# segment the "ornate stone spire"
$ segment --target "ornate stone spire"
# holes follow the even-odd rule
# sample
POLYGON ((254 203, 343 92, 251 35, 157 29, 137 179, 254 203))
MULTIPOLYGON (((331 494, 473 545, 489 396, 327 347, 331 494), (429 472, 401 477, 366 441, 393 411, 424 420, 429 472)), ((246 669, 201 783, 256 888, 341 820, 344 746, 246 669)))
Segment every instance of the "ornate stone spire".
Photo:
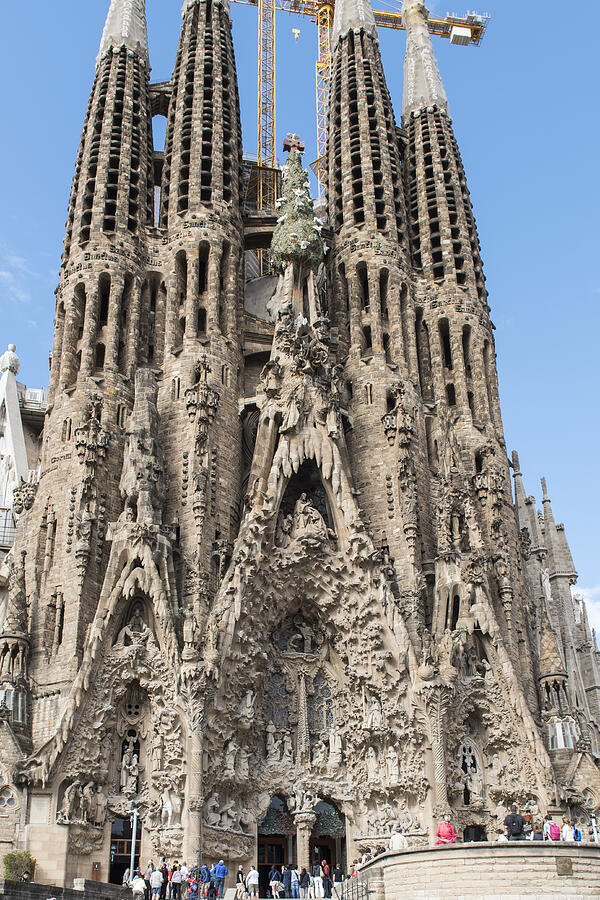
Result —
POLYGON ((113 48, 119 48, 124 45, 142 57, 147 65, 149 61, 145 6, 145 0, 111 0, 110 6, 101 40, 97 63, 113 48))
POLYGON ((439 109, 448 110, 448 103, 432 45, 427 25, 428 10, 420 0, 404 0, 402 11, 403 23, 406 30, 407 40, 404 70, 404 83, 402 109, 403 118, 414 111, 425 108, 435 106, 439 109))
POLYGON ((370 0, 340 0, 335 4, 332 36, 332 47, 335 47, 338 40, 349 32, 363 30, 373 36, 377 36, 377 31, 373 11, 370 0))

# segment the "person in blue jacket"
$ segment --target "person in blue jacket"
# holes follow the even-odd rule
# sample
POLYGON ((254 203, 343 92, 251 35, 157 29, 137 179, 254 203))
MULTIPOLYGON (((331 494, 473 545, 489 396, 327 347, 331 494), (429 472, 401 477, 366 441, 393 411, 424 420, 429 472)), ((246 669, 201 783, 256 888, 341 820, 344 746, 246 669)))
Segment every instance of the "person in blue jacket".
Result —
POLYGON ((222 858, 216 865, 213 870, 214 883, 217 890, 217 897, 222 899, 224 891, 224 885, 225 877, 229 874, 222 858))
POLYGON ((284 866, 282 872, 282 879, 285 891, 285 898, 291 898, 291 868, 284 866))

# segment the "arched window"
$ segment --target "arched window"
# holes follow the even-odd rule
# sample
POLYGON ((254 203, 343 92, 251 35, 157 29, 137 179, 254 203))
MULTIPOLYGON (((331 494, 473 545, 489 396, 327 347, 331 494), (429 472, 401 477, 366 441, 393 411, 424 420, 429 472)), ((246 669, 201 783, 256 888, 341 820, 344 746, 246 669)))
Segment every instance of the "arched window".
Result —
POLYGON ((61 437, 63 442, 67 442, 71 440, 72 432, 72 421, 70 418, 66 418, 63 422, 62 431, 61 437))
POLYGON ((271 722, 275 725, 276 729, 287 729, 289 726, 289 695, 287 690, 285 677, 281 671, 273 671, 270 675, 266 689, 265 696, 265 717, 267 722, 271 722))
POLYGON ((475 799, 483 799, 483 774, 480 754, 474 742, 469 738, 465 738, 461 743, 458 750, 458 759, 457 759, 459 771, 462 772, 462 778, 464 786, 463 793, 463 801, 465 806, 471 805, 475 799))
POLYGON ((366 263, 359 263, 356 270, 359 282, 360 292, 360 301, 361 309, 367 312, 370 310, 370 301, 368 276, 366 263))
POLYGON ((100 370, 104 368, 105 356, 105 345, 100 342, 96 344, 94 369, 100 369, 100 370))
POLYGON ((331 689, 323 672, 320 670, 313 680, 313 689, 308 698, 308 723, 311 734, 318 735, 328 733, 333 724, 333 719, 332 698, 331 689))

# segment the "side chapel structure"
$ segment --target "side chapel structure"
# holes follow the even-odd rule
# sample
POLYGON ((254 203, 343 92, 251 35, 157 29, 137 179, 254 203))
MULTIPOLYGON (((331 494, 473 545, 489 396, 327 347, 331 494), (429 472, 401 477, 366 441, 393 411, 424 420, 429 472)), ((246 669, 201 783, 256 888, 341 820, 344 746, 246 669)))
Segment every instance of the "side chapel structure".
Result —
MULTIPOLYGON (((583 823, 600 810, 600 659, 583 603, 570 592, 577 577, 562 524, 556 524, 544 484, 542 515, 524 488, 517 455, 508 460, 501 421, 492 326, 473 212, 445 95, 420 0, 403 2, 407 41, 401 127, 394 120, 371 7, 360 0, 336 0, 329 119, 327 213, 316 219, 297 136, 291 136, 277 213, 249 213, 244 204, 241 129, 228 0, 187 0, 172 81, 150 85, 144 0, 111 0, 71 190, 56 311, 51 373, 39 471, 14 487, 17 538, 5 564, 5 609, 0 628, 0 837, 3 849, 26 848, 37 858, 39 880, 70 884, 75 876, 118 881, 129 860, 132 809, 139 810, 138 859, 225 860, 229 866, 295 861, 305 866, 318 854, 346 866, 361 852, 382 846, 397 822, 413 846, 431 841, 437 819, 449 810, 462 839, 484 839, 502 821, 511 802, 534 815, 567 811, 583 823), (245 284, 245 255, 269 246, 275 279, 245 284), (152 116, 167 117, 165 153, 153 150, 152 116)), ((11 348, 0 366, 8 380, 18 364, 11 348)))

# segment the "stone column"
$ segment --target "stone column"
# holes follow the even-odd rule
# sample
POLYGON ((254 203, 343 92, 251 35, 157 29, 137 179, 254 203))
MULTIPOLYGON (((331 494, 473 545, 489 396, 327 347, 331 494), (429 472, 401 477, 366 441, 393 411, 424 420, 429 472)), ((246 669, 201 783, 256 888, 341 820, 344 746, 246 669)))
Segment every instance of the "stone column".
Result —
POLYGON ((294 815, 294 820, 297 830, 297 839, 296 843, 297 849, 297 865, 299 869, 305 868, 308 872, 310 869, 310 838, 316 819, 316 814, 310 810, 302 810, 294 815))
POLYGON ((136 277, 132 286, 131 293, 131 302, 127 326, 127 332, 125 374, 130 377, 134 371, 137 365, 139 334, 139 329, 142 299, 142 283, 140 277, 136 277))
POLYGON ((53 403, 54 398, 59 381, 60 367, 62 352, 63 338, 65 327, 66 314, 64 301, 60 300, 58 304, 57 309, 54 333, 50 381, 48 399, 49 404, 53 403))
POLYGON ((83 328, 81 371, 83 375, 90 375, 94 368, 96 344, 98 325, 98 317, 100 302, 100 295, 99 280, 92 291, 90 292, 87 298, 83 328))
POLYGON ((347 280, 349 296, 349 314, 350 336, 351 346, 360 353, 362 338, 361 317, 360 310, 359 293, 360 289, 356 275, 347 273, 347 280))
POLYGON ((185 338, 195 339, 197 335, 199 295, 199 265, 198 248, 193 248, 195 249, 187 254, 187 278, 185 312, 186 321, 185 334, 185 338))
POLYGON ((381 352, 383 332, 382 325, 382 314, 379 277, 379 270, 375 271, 369 266, 368 275, 368 280, 370 304, 370 315, 372 344, 373 350, 381 352))
POLYGON ((105 369, 116 372, 118 368, 119 341, 120 335, 121 311, 125 286, 125 278, 121 274, 113 278, 111 282, 109 311, 108 313, 106 347, 105 365, 105 369))
POLYGON ((219 314, 220 298, 220 268, 222 252, 222 245, 211 244, 210 249, 207 270, 206 292, 207 320, 207 331, 211 334, 220 331, 220 318, 219 314))
POLYGON ((202 739, 196 730, 192 730, 190 737, 190 765, 188 777, 187 791, 188 827, 185 831, 184 855, 189 861, 190 865, 201 865, 202 845, 202 821, 203 805, 202 782, 202 739))

